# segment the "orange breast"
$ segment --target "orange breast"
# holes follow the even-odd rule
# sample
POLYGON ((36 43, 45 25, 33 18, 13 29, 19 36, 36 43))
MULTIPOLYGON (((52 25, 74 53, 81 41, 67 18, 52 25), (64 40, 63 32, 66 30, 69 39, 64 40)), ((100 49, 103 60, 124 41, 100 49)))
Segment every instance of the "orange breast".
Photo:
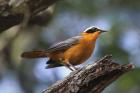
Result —
POLYGON ((72 64, 73 65, 77 65, 82 63, 86 61, 91 55, 94 49, 96 40, 98 37, 100 33, 99 31, 97 32, 96 32, 92 34, 87 33, 83 33, 81 34, 83 37, 79 42, 78 44, 74 45, 65 51, 61 51, 49 54, 49 55, 48 57, 53 60, 57 62, 63 62, 61 61, 66 62, 68 62, 72 64))
POLYGON ((94 47, 94 46, 93 42, 88 42, 84 40, 81 40, 83 41, 78 44, 72 47, 65 52, 64 53, 64 59, 68 60, 71 64, 76 65, 81 64, 82 63, 90 57, 93 51, 94 47))

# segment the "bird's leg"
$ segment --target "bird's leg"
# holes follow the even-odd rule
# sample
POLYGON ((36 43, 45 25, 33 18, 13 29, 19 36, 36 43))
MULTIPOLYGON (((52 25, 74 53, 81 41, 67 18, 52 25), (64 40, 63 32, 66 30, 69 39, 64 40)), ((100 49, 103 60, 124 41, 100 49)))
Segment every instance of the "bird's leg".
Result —
POLYGON ((77 70, 77 68, 73 65, 71 63, 67 62, 67 66, 68 64, 71 68, 72 66, 72 69, 77 70))
POLYGON ((76 70, 78 69, 67 60, 64 61, 64 62, 68 67, 72 69, 72 71, 76 70))
POLYGON ((77 70, 77 68, 71 64, 70 63, 69 61, 65 60, 64 61, 61 57, 59 60, 63 63, 61 64, 68 68, 72 71, 77 70))
POLYGON ((72 68, 71 67, 71 66, 67 64, 64 63, 63 65, 72 71, 76 70, 72 68))

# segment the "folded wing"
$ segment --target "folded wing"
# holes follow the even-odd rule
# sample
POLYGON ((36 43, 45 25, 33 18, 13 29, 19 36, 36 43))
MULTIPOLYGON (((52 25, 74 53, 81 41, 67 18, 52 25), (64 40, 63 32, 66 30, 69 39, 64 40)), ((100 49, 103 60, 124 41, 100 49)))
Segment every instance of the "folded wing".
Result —
POLYGON ((58 51, 62 52, 68 49, 74 45, 78 44, 80 39, 83 37, 81 36, 76 36, 74 37, 73 37, 64 41, 57 43, 48 48, 47 51, 48 53, 55 52, 60 52, 58 51))
POLYGON ((48 48, 46 51, 35 51, 23 52, 21 55, 21 57, 28 58, 40 58, 49 57, 47 56, 51 53, 57 52, 57 53, 66 51, 68 49, 74 45, 78 44, 80 39, 83 37, 81 36, 77 36, 73 37, 64 41, 57 43, 48 48))

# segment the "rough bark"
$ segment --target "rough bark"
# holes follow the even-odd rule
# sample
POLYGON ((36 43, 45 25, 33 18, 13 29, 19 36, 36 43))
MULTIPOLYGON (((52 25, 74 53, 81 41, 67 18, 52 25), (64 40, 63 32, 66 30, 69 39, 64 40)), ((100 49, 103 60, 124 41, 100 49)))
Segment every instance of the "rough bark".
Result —
POLYGON ((105 57, 95 62, 94 64, 88 65, 84 67, 73 72, 71 72, 71 74, 63 80, 59 81, 47 89, 42 92, 43 93, 101 93, 107 86, 113 82, 122 75, 127 72, 133 69, 131 68, 134 68, 134 65, 130 64, 125 65, 121 65, 116 63, 112 60, 111 56, 105 56, 105 57))
POLYGON ((21 23, 24 19, 25 15, 28 15, 29 17, 29 24, 38 24, 40 25, 45 24, 50 20, 52 16, 52 12, 51 11, 47 11, 48 8, 58 1, 60 0, 1 0, 0 3, 0 32, 1 32, 15 25, 17 25, 21 23))

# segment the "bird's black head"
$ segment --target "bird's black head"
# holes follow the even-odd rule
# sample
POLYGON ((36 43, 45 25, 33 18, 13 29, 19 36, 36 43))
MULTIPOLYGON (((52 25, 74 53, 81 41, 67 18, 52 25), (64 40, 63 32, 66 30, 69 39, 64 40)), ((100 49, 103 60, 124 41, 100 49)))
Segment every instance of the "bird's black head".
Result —
POLYGON ((93 33, 98 31, 103 32, 107 32, 104 30, 102 30, 98 28, 94 27, 90 27, 88 28, 83 32, 88 33, 93 33))

